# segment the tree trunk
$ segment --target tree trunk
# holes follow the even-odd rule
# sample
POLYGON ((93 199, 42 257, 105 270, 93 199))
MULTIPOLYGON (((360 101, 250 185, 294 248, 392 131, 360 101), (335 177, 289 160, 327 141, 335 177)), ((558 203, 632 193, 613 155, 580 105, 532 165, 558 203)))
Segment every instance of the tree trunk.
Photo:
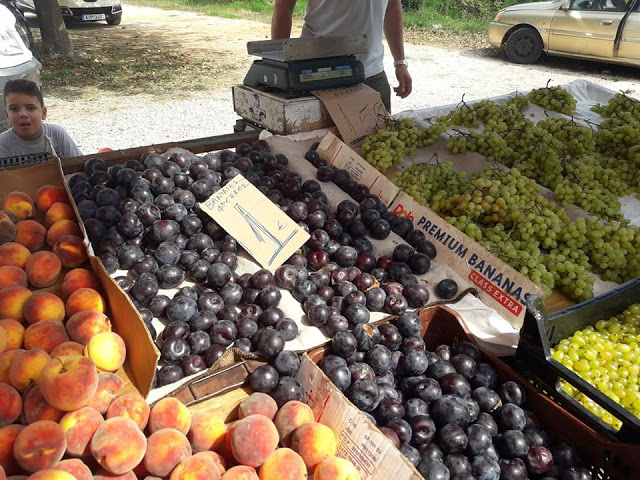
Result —
POLYGON ((72 51, 71 43, 61 14, 59 5, 57 0, 34 0, 35 7, 42 39, 43 51, 46 53, 52 53, 62 55, 69 55, 72 51))

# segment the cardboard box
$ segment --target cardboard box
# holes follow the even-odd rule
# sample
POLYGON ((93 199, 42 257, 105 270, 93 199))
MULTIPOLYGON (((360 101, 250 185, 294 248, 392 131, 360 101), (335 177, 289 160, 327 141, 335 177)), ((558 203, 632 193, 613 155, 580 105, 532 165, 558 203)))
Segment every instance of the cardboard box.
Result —
MULTIPOLYGON (((124 380, 128 392, 138 391, 142 395, 146 397, 151 388, 159 355, 159 352, 155 346, 136 310, 127 297, 106 272, 97 258, 89 257, 89 264, 82 267, 93 271, 102 286, 101 293, 108 303, 108 315, 112 322, 113 328, 124 340, 127 348, 127 358, 123 369, 116 373, 124 380)), ((9 170, 0 173, 0 201, 4 201, 4 196, 12 191, 22 191, 33 197, 38 189, 44 185, 53 185, 66 188, 60 164, 56 160, 38 165, 9 170)), ((58 283, 47 290, 55 293, 59 292, 63 276, 69 270, 63 269, 58 283)), ((77 222, 81 221, 76 210, 77 222)), ((70 193, 67 189, 67 193, 71 199, 70 193)), ((41 220, 40 216, 35 218, 41 220)))
POLYGON ((439 261, 443 259, 460 275, 474 284, 477 289, 479 298, 494 309, 517 329, 521 329, 526 311, 525 302, 530 295, 542 296, 542 290, 526 277, 495 256, 478 243, 449 223, 437 214, 413 199, 410 195, 400 191, 389 210, 411 219, 416 229, 423 231, 425 235, 436 247, 439 261))

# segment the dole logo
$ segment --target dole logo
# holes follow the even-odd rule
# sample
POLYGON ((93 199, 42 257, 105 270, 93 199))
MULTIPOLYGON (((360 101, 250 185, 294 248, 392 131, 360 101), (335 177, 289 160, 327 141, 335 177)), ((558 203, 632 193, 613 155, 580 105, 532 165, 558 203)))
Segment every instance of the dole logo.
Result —
POLYGON ((412 221, 414 220, 414 216, 413 216, 412 212, 408 211, 405 210, 403 204, 399 204, 394 208, 393 213, 394 213, 400 216, 403 216, 408 218, 412 221))

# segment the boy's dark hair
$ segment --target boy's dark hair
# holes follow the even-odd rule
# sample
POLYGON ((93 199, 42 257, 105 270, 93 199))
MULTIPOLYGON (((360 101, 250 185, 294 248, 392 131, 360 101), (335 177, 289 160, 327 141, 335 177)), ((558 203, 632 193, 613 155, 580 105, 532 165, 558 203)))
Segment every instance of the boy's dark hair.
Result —
POLYGON ((19 93, 28 95, 37 98, 41 105, 41 107, 44 107, 44 101, 42 93, 40 89, 37 84, 29 80, 21 79, 8 81, 5 85, 3 93, 5 98, 11 93, 19 93))

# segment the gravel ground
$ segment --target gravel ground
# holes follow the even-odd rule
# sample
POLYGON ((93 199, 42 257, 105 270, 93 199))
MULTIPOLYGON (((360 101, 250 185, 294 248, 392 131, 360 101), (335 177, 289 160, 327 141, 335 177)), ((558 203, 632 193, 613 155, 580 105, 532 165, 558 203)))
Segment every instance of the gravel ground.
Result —
MULTIPOLYGON (((638 94, 638 69, 557 58, 546 58, 534 65, 517 65, 510 63, 495 49, 475 45, 447 47, 447 39, 442 39, 444 46, 410 43, 405 46, 414 83, 414 92, 406 99, 392 98, 393 112, 457 103, 464 93, 466 101, 508 93, 516 90, 525 91, 543 86, 550 80, 552 85, 565 84, 581 77, 613 90, 630 90, 638 94)), ((175 92, 172 98, 159 98, 149 95, 122 95, 104 94, 84 95, 76 101, 48 96, 49 120, 65 127, 85 154, 93 153, 103 146, 118 149, 230 133, 238 116, 233 111, 230 82, 221 82, 219 89, 211 92, 175 92)), ((209 48, 214 56, 219 45, 208 37, 215 36, 226 48, 236 50, 239 71, 244 73, 251 59, 246 55, 245 41, 267 38, 269 25, 256 22, 208 17, 192 13, 126 6, 122 26, 135 34, 138 29, 155 29, 167 31, 174 29, 189 29, 188 41, 183 41, 181 35, 176 35, 175 48, 209 48), (199 33, 204 41, 197 42, 199 33)), ((386 55, 386 70, 392 73, 391 56, 386 55)), ((428 41, 412 35, 412 42, 428 41)), ((391 73, 392 87, 396 81, 391 73)))

